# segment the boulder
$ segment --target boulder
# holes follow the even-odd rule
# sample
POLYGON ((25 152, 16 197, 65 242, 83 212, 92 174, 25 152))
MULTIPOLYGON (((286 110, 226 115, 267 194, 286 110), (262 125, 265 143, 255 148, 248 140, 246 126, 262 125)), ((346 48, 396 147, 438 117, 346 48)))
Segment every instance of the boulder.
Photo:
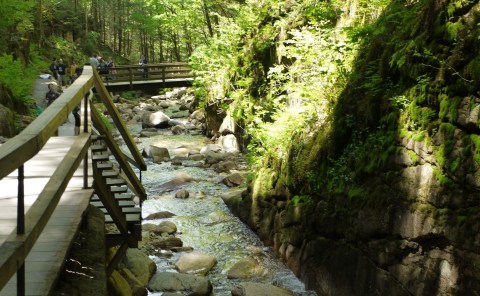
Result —
POLYGON ((241 283, 231 291, 233 296, 291 296, 295 295, 293 292, 288 290, 271 285, 267 284, 255 283, 241 283))
POLYGON ((227 275, 228 279, 243 279, 256 278, 261 277, 265 275, 266 271, 260 264, 258 260, 252 257, 247 257, 242 259, 236 263, 228 270, 227 275))
POLYGON ((161 211, 163 212, 159 212, 150 214, 145 218, 143 219, 148 220, 152 220, 159 219, 170 218, 176 215, 168 211, 161 211))
POLYGON ((201 121, 205 120, 206 116, 205 112, 202 110, 195 110, 189 117, 189 119, 190 121, 194 120, 198 122, 201 121))
POLYGON ((162 236, 160 237, 156 237, 151 241, 151 245, 159 249, 168 249, 166 250, 176 247, 182 247, 183 243, 180 238, 179 238, 172 236, 162 236))
POLYGON ((176 125, 171 128, 172 134, 176 135, 184 133, 187 131, 186 127, 182 125, 176 125))
POLYGON ((473 128, 471 129, 477 128, 477 124, 479 119, 480 109, 480 99, 472 97, 465 97, 459 105, 458 110, 458 116, 457 123, 461 126, 467 128, 473 128))
POLYGON ((145 112, 142 117, 142 122, 144 126, 145 127, 166 128, 168 127, 168 123, 170 119, 166 114, 161 111, 158 111, 153 113, 147 112, 145 112))
POLYGON ((176 224, 170 221, 163 221, 153 229, 153 232, 157 234, 167 233, 168 234, 175 234, 173 233, 177 232, 177 228, 176 224))
POLYGON ((175 265, 176 269, 181 273, 195 274, 206 275, 213 267, 217 262, 216 257, 203 253, 194 252, 190 253, 186 253, 182 255, 175 265))
POLYGON ((0 136, 3 136, 9 138, 9 137, 13 137, 15 134, 15 126, 14 113, 9 109, 3 105, 0 104, 0 136))
POLYGON ((212 294, 212 285, 206 277, 196 275, 188 274, 184 274, 169 272, 161 272, 154 275, 148 286, 149 290, 153 291, 176 292, 189 292, 188 296, 189 295, 206 296, 212 294))
POLYGON ((242 176, 240 174, 236 173, 235 173, 233 174, 232 174, 223 179, 222 182, 226 185, 230 187, 235 187, 241 185, 243 182, 244 181, 242 176))
POLYGON ((236 126, 235 122, 232 116, 228 113, 227 114, 227 115, 223 120, 221 125, 219 129, 219 132, 221 135, 234 134, 236 130, 235 128, 236 126))
POLYGON ((160 147, 153 145, 151 145, 147 147, 149 148, 144 148, 142 155, 144 155, 144 157, 150 158, 157 159, 161 161, 168 160, 170 160, 170 155, 168 149, 164 147, 160 147))
POLYGON ((125 278, 116 270, 114 270, 108 280, 108 283, 109 295, 128 296, 130 296, 134 294, 132 294, 132 290, 129 284, 125 278))
POLYGON ((215 144, 207 144, 207 145, 203 147, 200 151, 200 153, 206 155, 212 152, 217 153, 222 152, 222 146, 215 144))
POLYGON ((185 199, 189 197, 189 192, 187 190, 183 189, 179 190, 181 191, 176 192, 175 196, 176 197, 174 198, 185 199))
POLYGON ((224 151, 233 153, 237 153, 240 151, 237 139, 236 139, 235 135, 231 134, 229 134, 224 136, 223 135, 219 137, 218 141, 217 141, 219 146, 220 145, 224 151))
POLYGON ((126 252, 125 258, 123 260, 124 265, 126 266, 139 281, 143 286, 147 286, 150 279, 156 270, 156 266, 155 262, 150 259, 147 255, 138 249, 129 248, 126 252))
POLYGON ((225 160, 227 161, 222 161, 212 166, 213 169, 218 173, 223 173, 228 172, 236 168, 236 164, 235 162, 230 160, 225 160))

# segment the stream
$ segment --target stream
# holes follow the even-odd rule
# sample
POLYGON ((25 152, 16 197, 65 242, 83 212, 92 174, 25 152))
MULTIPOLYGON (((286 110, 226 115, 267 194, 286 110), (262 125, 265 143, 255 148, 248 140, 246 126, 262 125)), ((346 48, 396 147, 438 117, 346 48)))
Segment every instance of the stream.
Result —
MULTIPOLYGON (((153 162, 151 158, 145 158, 148 167, 147 171, 142 173, 142 182, 148 194, 148 199, 143 203, 142 214, 144 218, 153 213, 168 211, 176 215, 167 219, 146 220, 142 223, 158 224, 167 220, 176 224, 178 230, 175 236, 181 239, 185 247, 192 247, 194 251, 216 256, 217 263, 207 275, 213 286, 213 295, 225 296, 232 295, 230 291, 241 282, 253 282, 270 284, 290 290, 296 295, 309 296, 317 295, 311 291, 306 291, 304 285, 283 262, 274 255, 270 247, 265 247, 256 234, 235 216, 230 211, 220 197, 232 191, 238 191, 246 187, 229 188, 220 181, 229 174, 223 173, 218 173, 211 168, 204 168, 198 164, 204 161, 183 160, 180 166, 169 161, 158 163, 153 162), (236 262, 252 255, 259 261, 263 271, 263 275, 245 280, 227 279, 227 272, 236 262), (166 188, 162 185, 168 182, 180 174, 192 177, 193 181, 176 186, 166 188), (175 193, 182 189, 189 191, 189 198, 183 199, 175 198, 175 193)), ((171 157, 175 156, 175 148, 180 147, 199 150, 211 142, 196 130, 187 134, 173 135, 170 129, 159 129, 157 135, 149 137, 142 137, 137 145, 140 151, 151 145, 167 148, 171 157)), ((181 256, 183 252, 171 252, 166 255, 150 256, 157 266, 157 271, 177 272, 175 268, 175 263, 181 256)), ((248 171, 248 165, 241 155, 234 158, 238 168, 234 171, 240 173, 245 178, 248 171)), ((141 126, 135 125, 129 127, 133 135, 138 134, 141 126)), ((187 122, 187 118, 176 118, 177 121, 187 122)), ((162 295, 162 293, 150 292, 149 295, 162 295)))

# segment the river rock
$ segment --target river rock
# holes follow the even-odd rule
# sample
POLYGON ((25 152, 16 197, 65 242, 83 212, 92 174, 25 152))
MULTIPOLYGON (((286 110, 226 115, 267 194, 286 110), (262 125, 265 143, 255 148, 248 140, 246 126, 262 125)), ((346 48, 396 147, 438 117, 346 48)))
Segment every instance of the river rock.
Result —
POLYGON ((190 121, 195 120, 199 122, 205 120, 206 116, 205 112, 202 110, 195 110, 189 117, 189 119, 190 121))
POLYGON ((144 253, 138 249, 130 248, 126 250, 126 254, 123 260, 123 263, 132 273, 139 281, 143 286, 147 286, 150 279, 156 270, 156 264, 144 253))
POLYGON ((154 145, 149 145, 143 149, 142 154, 144 157, 149 158, 165 159, 168 160, 170 159, 170 155, 167 148, 163 147, 159 147, 154 145))
POLYGON ((240 174, 236 173, 234 173, 224 178, 222 182, 229 187, 235 187, 241 185, 243 182, 243 178, 240 174))
POLYGON ((241 283, 231 291, 233 296, 292 296, 296 294, 288 290, 271 285, 267 284, 255 283, 241 283))
POLYGON ((246 279, 264 276, 266 271, 261 265, 259 261, 252 257, 247 257, 242 259, 236 263, 228 270, 227 275, 228 279, 246 279))
POLYGON ((236 164, 235 162, 230 160, 225 160, 227 161, 222 161, 218 163, 213 165, 212 168, 218 173, 223 173, 228 172, 236 168, 236 164))
POLYGON ((126 280, 130 287, 132 292, 131 296, 147 296, 149 291, 145 288, 147 287, 143 285, 142 284, 130 270, 126 268, 121 268, 119 271, 123 278, 126 280))
POLYGON ((234 134, 236 130, 236 125, 234 120, 230 113, 227 113, 227 115, 223 120, 219 129, 219 132, 221 135, 234 134))
POLYGON ((195 161, 200 161, 205 159, 205 156, 203 154, 197 153, 193 153, 195 154, 190 154, 188 157, 188 159, 195 161))
POLYGON ((153 229, 153 232, 157 234, 167 233, 168 234, 175 234, 173 233, 177 232, 177 228, 176 224, 170 221, 163 221, 153 229))
POLYGON ((109 294, 116 295, 133 295, 132 290, 129 284, 125 278, 116 270, 114 270, 108 280, 109 294))
POLYGON ((10 137, 14 136, 15 132, 15 126, 14 113, 8 108, 1 104, 0 105, 0 134, 1 136, 10 137))
POLYGON ((186 127, 182 125, 176 125, 171 128, 172 134, 176 135, 181 134, 186 132, 186 127))
POLYGON ((180 173, 178 173, 172 180, 161 185, 160 185, 159 189, 166 191, 167 190, 171 190, 180 185, 193 181, 193 178, 187 174, 182 172, 180 173))
POLYGON ((176 192, 175 196, 176 197, 174 198, 185 199, 189 197, 189 192, 187 190, 183 189, 179 190, 181 191, 176 192))
POLYGON ((238 142, 234 134, 229 134, 224 136, 223 135, 219 137, 218 141, 218 145, 220 145, 221 146, 223 151, 234 153, 238 153, 240 151, 239 148, 238 142))
POLYGON ((160 237, 156 237, 151 241, 151 245, 158 249, 170 249, 174 247, 182 247, 183 243, 180 238, 179 238, 172 236, 158 236, 160 237))
POLYGON ((190 152, 190 149, 182 146, 183 147, 178 147, 173 150, 173 154, 176 156, 181 157, 188 157, 190 152))
POLYGON ((221 152, 223 151, 221 146, 217 144, 207 144, 207 145, 203 147, 200 151, 200 153, 206 155, 212 152, 217 153, 221 152))
POLYGON ((203 253, 194 252, 190 253, 186 253, 182 255, 175 265, 176 269, 181 273, 195 274, 206 275, 213 267, 217 262, 216 257, 203 253))
POLYGON ((154 275, 148 286, 149 290, 154 291, 177 292, 185 292, 190 291, 189 295, 204 296, 210 295, 212 291, 212 286, 209 280, 205 277, 197 275, 189 274, 184 274, 169 272, 161 272, 154 275))
POLYGON ((156 113, 145 112, 143 116, 142 117, 142 122, 145 128, 146 127, 164 128, 168 127, 168 123, 170 119, 166 114, 161 111, 154 112, 156 113))
POLYGON ((168 211, 160 211, 162 212, 158 212, 150 214, 145 218, 143 219, 148 220, 152 220, 159 219, 170 218, 176 215, 168 211))

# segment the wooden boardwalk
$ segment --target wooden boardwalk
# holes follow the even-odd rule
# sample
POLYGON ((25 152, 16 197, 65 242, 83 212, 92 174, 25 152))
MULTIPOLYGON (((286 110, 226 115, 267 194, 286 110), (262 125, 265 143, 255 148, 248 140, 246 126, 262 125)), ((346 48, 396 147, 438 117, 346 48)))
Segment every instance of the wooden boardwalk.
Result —
POLYGON ((158 92, 158 89, 164 88, 185 87, 192 86, 194 79, 192 78, 177 78, 173 79, 168 79, 164 80, 160 79, 144 80, 136 80, 131 82, 127 81, 122 81, 108 80, 104 82, 106 88, 110 91, 119 91, 140 90, 144 90, 156 89, 158 92))
MULTIPOLYGON (((44 230, 26 258, 25 269, 26 295, 48 295, 54 287, 55 280, 63 265, 71 243, 81 225, 81 221, 93 193, 93 189, 83 189, 83 162, 75 172, 50 219, 44 230)), ((69 150, 76 138, 72 136, 51 137, 42 150, 24 165, 25 179, 25 213, 27 213, 57 168, 60 162, 69 150)), ((0 245, 4 244, 11 235, 15 235, 17 222, 17 190, 18 186, 17 171, 0 180, 0 245)), ((0 296, 9 295, 17 295, 16 288, 16 276, 13 276, 8 283, 0 292, 0 296)), ((67 124, 59 128, 59 135, 73 133, 73 124, 67 124)), ((93 174, 89 168, 89 176, 93 174)), ((89 184, 93 178, 89 177, 89 184)))

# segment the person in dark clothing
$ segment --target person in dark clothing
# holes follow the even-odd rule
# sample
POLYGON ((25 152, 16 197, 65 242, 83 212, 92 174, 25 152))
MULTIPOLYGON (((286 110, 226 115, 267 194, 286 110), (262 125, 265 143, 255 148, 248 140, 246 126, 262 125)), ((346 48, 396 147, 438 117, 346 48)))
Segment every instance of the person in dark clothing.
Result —
POLYGON ((79 112, 80 110, 80 105, 78 105, 73 109, 72 113, 74 117, 75 121, 74 130, 74 135, 76 136, 80 134, 80 128, 81 120, 79 112))
POLYGON ((143 67, 141 69, 143 73, 142 77, 144 78, 147 78, 148 76, 148 71, 147 64, 148 62, 144 55, 141 55, 140 59, 139 60, 139 65, 143 67))
POLYGON ((45 96, 45 108, 46 108, 52 104, 60 95, 56 90, 56 87, 54 83, 49 83, 48 86, 48 91, 45 96))
POLYGON ((67 75, 67 66, 64 64, 62 59, 59 59, 58 65, 57 66, 58 80, 58 84, 61 89, 63 86, 67 86, 66 73, 67 75))
POLYGON ((58 80, 58 74, 57 69, 58 71, 57 65, 58 65, 56 60, 54 60, 52 64, 49 67, 50 72, 51 70, 52 75, 55 80, 58 80))

